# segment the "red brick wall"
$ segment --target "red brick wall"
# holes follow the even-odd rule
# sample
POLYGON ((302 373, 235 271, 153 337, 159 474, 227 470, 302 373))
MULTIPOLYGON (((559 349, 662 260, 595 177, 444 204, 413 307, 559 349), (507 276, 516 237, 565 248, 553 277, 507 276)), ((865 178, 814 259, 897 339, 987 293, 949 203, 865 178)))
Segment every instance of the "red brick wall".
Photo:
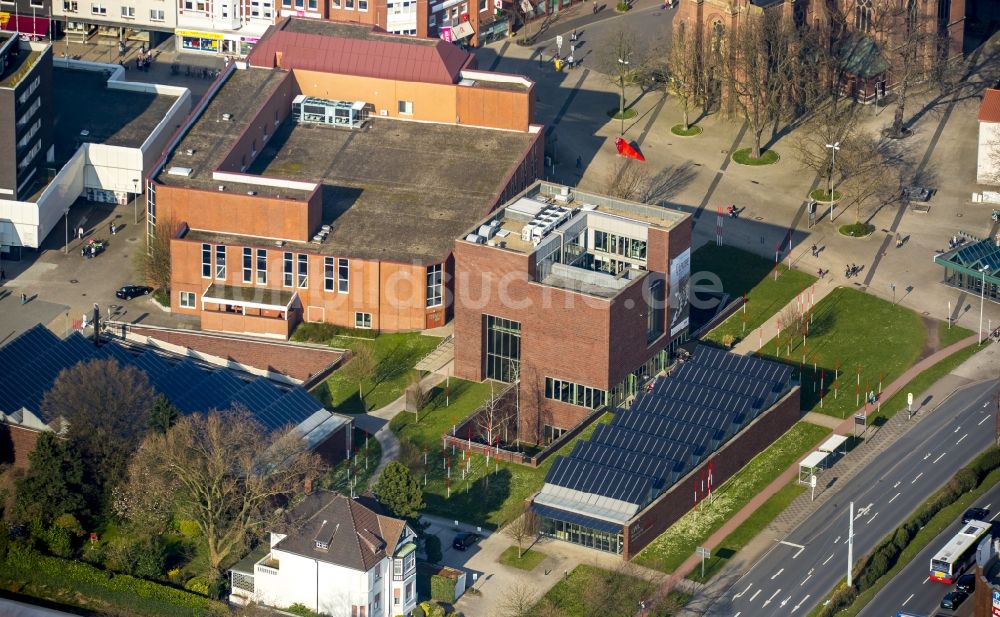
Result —
POLYGON ((333 434, 325 441, 317 446, 314 450, 327 464, 333 465, 347 458, 347 449, 352 445, 350 440, 352 432, 353 422, 344 425, 333 434))
POLYGON ((4 423, 0 423, 0 463, 9 464, 19 468, 27 468, 30 464, 28 457, 34 451, 39 433, 38 431, 4 423))
POLYGON ((218 171, 237 173, 242 173, 242 166, 249 167, 258 154, 262 151, 279 124, 291 113, 292 100, 297 93, 295 83, 289 71, 271 97, 263 101, 254 114, 253 118, 247 123, 242 133, 218 167, 218 171))
POLYGON ((690 474, 674 485, 672 489, 660 496, 636 516, 625 528, 623 558, 628 561, 694 506, 691 478, 697 478, 708 462, 712 461, 713 485, 720 485, 767 447, 800 419, 800 392, 797 386, 793 391, 726 444, 690 474))

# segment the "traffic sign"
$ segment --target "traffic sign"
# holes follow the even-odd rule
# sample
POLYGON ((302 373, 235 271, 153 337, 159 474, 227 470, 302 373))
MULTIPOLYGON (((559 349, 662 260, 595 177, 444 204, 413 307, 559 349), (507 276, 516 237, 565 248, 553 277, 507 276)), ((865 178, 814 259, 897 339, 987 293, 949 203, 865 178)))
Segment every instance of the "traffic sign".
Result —
POLYGON ((562 35, 558 35, 557 34, 556 39, 557 46, 560 52, 563 44, 563 37, 562 35))
POLYGON ((710 558, 710 549, 703 547, 696 547, 696 554, 703 558, 710 558))
POLYGON ((866 426, 867 416, 864 414, 855 414, 854 418, 855 420, 855 425, 866 426))

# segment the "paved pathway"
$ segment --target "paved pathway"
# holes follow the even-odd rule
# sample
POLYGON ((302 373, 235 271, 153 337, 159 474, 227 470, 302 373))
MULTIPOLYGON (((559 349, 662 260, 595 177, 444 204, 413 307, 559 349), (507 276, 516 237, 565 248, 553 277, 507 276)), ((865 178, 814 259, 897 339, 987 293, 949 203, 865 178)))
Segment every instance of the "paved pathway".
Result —
POLYGON ((834 279, 831 277, 819 280, 804 294, 802 299, 798 297, 792 300, 784 307, 776 312, 766 322, 739 341, 733 348, 734 352, 743 355, 753 353, 759 350, 762 343, 766 343, 776 336, 779 330, 778 326, 781 316, 788 307, 794 307, 801 301, 807 302, 813 306, 819 302, 838 286, 834 284, 834 279))
MULTIPOLYGON (((729 585, 759 553, 749 555, 745 553, 763 552, 774 540, 792 529, 837 492, 821 489, 813 502, 807 493, 802 494, 762 533, 735 558, 706 586, 694 595, 683 615, 689 617, 699 614, 727 589, 729 585)), ((917 421, 929 415, 918 410, 913 419, 908 420, 905 414, 897 414, 881 428, 876 429, 866 440, 864 446, 855 449, 835 465, 837 472, 836 484, 841 485, 873 457, 903 434, 917 421)), ((764 502, 798 476, 798 459, 702 544, 712 550, 748 519, 764 502)), ((913 366, 883 390, 883 398, 887 400, 922 372, 954 353, 976 342, 976 336, 971 336, 931 355, 913 366)), ((664 593, 672 589, 700 564, 699 557, 692 555, 662 584, 658 593, 664 593)), ((930 389, 928 394, 940 384, 947 391, 932 394, 937 405, 960 384, 945 378, 930 389)), ((838 420, 835 431, 840 434, 850 434, 854 427, 852 416, 844 420, 838 420)), ((834 485, 829 480, 824 489, 834 485)))
MULTIPOLYGON (((389 427, 390 420, 405 409, 405 394, 390 403, 378 409, 354 416, 355 426, 374 435, 380 446, 382 452, 379 464, 373 472, 369 482, 373 484, 387 464, 399 457, 400 447, 399 441, 389 427)), ((440 372, 427 375, 421 379, 421 385, 426 389, 430 389, 444 381, 453 369, 452 361, 441 368, 440 372)))

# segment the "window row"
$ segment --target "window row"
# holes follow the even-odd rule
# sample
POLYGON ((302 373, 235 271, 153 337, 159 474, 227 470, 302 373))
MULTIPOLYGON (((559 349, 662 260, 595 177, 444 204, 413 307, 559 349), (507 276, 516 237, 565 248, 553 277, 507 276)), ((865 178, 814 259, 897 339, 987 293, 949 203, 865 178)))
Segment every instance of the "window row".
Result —
POLYGON ((593 409, 597 409, 605 404, 607 395, 606 391, 575 383, 546 376, 545 385, 545 398, 552 400, 557 400, 562 402, 593 409))
POLYGON ((622 256, 632 259, 645 260, 647 245, 646 241, 639 240, 599 230, 594 230, 594 250, 622 256))
POLYGON ((361 12, 368 11, 368 0, 331 0, 331 8, 336 9, 354 10, 363 11, 361 12))

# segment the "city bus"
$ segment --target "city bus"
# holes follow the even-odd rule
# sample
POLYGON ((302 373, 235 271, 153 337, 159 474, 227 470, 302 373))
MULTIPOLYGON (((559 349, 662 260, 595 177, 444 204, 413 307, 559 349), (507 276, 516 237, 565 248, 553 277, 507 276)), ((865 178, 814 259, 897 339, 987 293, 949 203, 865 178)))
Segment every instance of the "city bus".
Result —
POLYGON ((989 523, 975 520, 971 520, 963 524, 959 532, 947 542, 945 546, 934 555, 930 562, 929 579, 947 584, 951 584, 974 561, 976 548, 982 538, 989 532, 991 527, 989 523))

